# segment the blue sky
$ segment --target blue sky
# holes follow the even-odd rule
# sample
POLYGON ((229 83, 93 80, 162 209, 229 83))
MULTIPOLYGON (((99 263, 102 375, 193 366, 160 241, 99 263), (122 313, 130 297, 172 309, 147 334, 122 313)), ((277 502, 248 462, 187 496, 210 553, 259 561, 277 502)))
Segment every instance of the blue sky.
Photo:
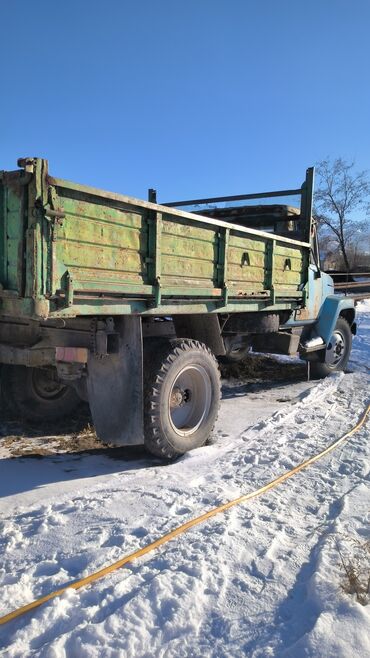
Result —
POLYGON ((62 2, 14 0, 1 3, 0 169, 15 169, 17 157, 38 155, 49 159, 52 175, 144 198, 148 187, 157 187, 159 200, 260 191, 298 185, 303 180, 306 167, 328 155, 355 159, 358 169, 370 169, 370 38, 370 3, 366 0, 245 0, 104 0, 66 0, 62 2))

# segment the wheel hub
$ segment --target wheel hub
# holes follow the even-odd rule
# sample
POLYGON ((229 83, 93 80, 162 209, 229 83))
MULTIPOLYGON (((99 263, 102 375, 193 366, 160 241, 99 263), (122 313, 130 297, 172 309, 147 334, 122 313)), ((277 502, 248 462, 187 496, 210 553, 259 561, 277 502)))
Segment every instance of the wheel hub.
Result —
POLYGON ((191 393, 190 389, 181 389, 177 387, 174 387, 171 394, 170 403, 171 408, 179 407, 183 406, 190 401, 191 397, 191 393))
POLYGON ((178 373, 173 382, 169 397, 169 418, 172 426, 176 433, 182 436, 187 436, 193 434, 198 429, 208 416, 211 405, 212 391, 209 375, 203 366, 193 364, 184 368, 178 373))
POLYGON ((336 367, 343 357, 345 350, 345 343, 343 335, 339 331, 335 331, 332 335, 329 342, 327 346, 326 355, 326 362, 329 367, 336 367))
POLYGON ((58 397, 65 387, 58 380, 53 373, 45 369, 35 368, 32 374, 32 384, 35 394, 42 399, 52 399, 58 397))

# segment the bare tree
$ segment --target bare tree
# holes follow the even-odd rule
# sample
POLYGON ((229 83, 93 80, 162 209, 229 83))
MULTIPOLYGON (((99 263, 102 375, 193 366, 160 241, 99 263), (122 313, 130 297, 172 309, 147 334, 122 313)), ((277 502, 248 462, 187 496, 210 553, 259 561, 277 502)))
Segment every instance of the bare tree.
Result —
POLYGON ((354 173, 354 162, 347 162, 340 157, 332 161, 326 159, 319 162, 316 167, 316 171, 318 178, 318 186, 315 193, 314 213, 322 234, 329 233, 335 236, 335 240, 343 258, 345 268, 347 272, 351 269, 350 255, 354 253, 353 247, 359 242, 360 232, 366 228, 369 208, 370 182, 365 171, 354 173))

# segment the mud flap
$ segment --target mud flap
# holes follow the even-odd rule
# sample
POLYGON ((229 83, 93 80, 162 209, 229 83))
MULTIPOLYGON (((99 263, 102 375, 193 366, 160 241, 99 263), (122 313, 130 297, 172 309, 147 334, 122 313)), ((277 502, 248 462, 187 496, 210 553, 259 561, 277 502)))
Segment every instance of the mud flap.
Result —
POLYGON ((109 442, 119 446, 139 444, 143 443, 143 363, 142 332, 141 317, 127 316, 115 320, 115 329, 119 334, 119 352, 102 357, 97 357, 90 353, 88 363, 87 387, 89 403, 93 421, 97 435, 102 441, 109 442))

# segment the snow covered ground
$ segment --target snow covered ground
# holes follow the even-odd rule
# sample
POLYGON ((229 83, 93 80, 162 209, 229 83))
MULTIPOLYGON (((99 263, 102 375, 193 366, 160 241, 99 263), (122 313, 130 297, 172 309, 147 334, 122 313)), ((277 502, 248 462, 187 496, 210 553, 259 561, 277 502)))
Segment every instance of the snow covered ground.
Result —
MULTIPOLYGON (((3 656, 55 658, 134 657, 186 658, 191 657, 275 656, 364 657, 370 656, 370 605, 363 606, 341 588, 345 581, 338 545, 344 557, 354 539, 362 543, 370 539, 369 519, 370 422, 336 451, 261 498, 233 508, 165 545, 160 549, 80 591, 71 590, 24 617, 0 627, 0 646, 3 656)), ((11 610, 106 565, 203 512, 258 487, 319 451, 353 426, 370 400, 370 303, 359 305, 359 333, 354 342, 349 371, 318 382, 299 381, 271 387, 267 382, 248 388, 237 382, 226 385, 213 445, 196 450, 171 465, 164 465, 137 449, 115 459, 113 454, 75 454, 9 458, 9 450, 5 446, 0 453, 0 561, 1 615, 11 610)))

